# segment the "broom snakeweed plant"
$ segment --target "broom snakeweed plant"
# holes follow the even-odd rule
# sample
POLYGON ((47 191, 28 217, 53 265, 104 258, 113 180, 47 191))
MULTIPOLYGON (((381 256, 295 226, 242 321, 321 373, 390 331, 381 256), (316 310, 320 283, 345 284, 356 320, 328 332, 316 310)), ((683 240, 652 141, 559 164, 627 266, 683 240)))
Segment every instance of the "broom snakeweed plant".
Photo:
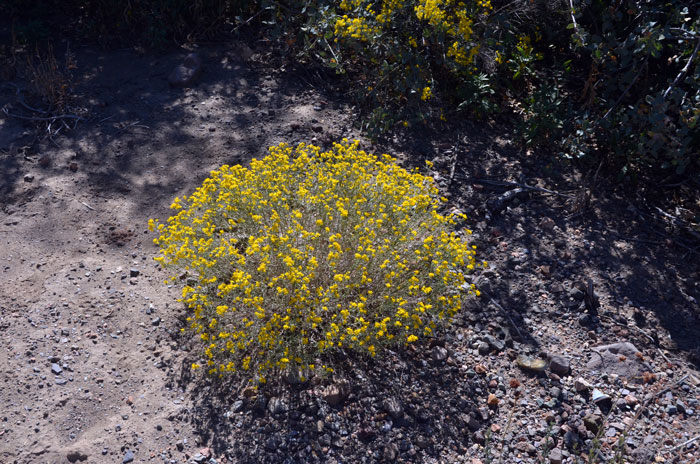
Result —
POLYGON ((333 372, 326 355, 335 350, 351 350, 371 356, 379 355, 383 347, 411 344, 445 327, 460 309, 465 296, 479 292, 465 281, 465 274, 484 263, 476 263, 475 248, 466 241, 470 230, 454 230, 458 217, 437 212, 444 201, 430 177, 403 169, 388 155, 377 157, 359 149, 359 143, 344 140, 325 152, 310 144, 273 146, 265 158, 252 160, 249 167, 221 166, 189 197, 175 199, 171 207, 176 213, 164 225, 150 219, 149 228, 160 233, 154 240, 162 252, 155 259, 171 272, 168 281, 175 281, 186 271, 181 301, 189 307, 188 330, 203 343, 201 361, 192 365, 215 375, 237 372, 251 381, 265 382, 265 376, 281 372, 333 372))

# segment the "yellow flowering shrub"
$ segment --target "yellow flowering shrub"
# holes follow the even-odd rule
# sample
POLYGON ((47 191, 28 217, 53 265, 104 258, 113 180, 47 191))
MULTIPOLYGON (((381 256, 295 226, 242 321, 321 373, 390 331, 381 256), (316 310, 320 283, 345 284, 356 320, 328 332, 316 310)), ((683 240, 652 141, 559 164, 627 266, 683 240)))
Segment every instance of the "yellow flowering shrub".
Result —
POLYGON ((272 146, 266 158, 252 160, 249 167, 221 166, 191 196, 174 200, 171 207, 176 213, 164 224, 149 220, 149 227, 160 234, 154 241, 160 248, 159 263, 172 271, 169 280, 184 282, 181 301, 189 308, 188 328, 202 343, 202 359, 192 367, 205 367, 211 375, 237 371, 263 382, 267 373, 291 369, 299 371, 332 370, 324 364, 324 354, 341 348, 376 356, 384 346, 412 343, 432 335, 454 317, 466 295, 477 291, 465 282, 465 274, 476 267, 475 250, 465 239, 470 231, 454 231, 455 217, 438 213, 442 201, 431 178, 401 168, 388 154, 379 158, 358 148, 358 142, 342 141, 326 152, 309 144, 272 146))
POLYGON ((462 92, 470 98, 476 94, 488 93, 479 77, 477 59, 482 46, 485 26, 493 8, 489 0, 341 0, 334 8, 324 9, 322 24, 327 24, 321 55, 329 57, 329 64, 342 72, 353 71, 362 74, 362 81, 368 84, 357 92, 373 112, 368 121, 368 128, 381 132, 405 121, 416 123, 430 118, 437 106, 446 103, 453 106, 455 97, 463 99, 462 92), (333 45, 324 40, 333 37, 333 45), (448 88, 442 85, 448 81, 448 88))

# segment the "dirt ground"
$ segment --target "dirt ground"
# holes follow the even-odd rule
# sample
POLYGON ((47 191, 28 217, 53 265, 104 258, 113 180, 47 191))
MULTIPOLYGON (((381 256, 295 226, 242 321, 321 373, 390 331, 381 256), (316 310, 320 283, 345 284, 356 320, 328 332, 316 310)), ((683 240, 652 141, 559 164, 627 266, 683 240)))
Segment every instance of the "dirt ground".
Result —
MULTIPOLYGON (((269 145, 304 141, 324 145, 344 137, 362 139, 354 124, 358 116, 343 97, 342 86, 329 77, 276 64, 263 53, 237 44, 200 47, 205 71, 193 88, 171 89, 166 78, 187 52, 158 55, 76 49, 75 104, 86 109, 85 118, 74 129, 47 140, 43 126, 2 115, 0 126, 0 463, 125 462, 575 462, 595 437, 584 418, 603 414, 601 459, 612 456, 621 436, 630 462, 695 462, 699 457, 697 437, 700 393, 700 250, 652 207, 599 182, 586 197, 583 176, 560 176, 556 161, 519 149, 501 127, 466 124, 439 132, 426 132, 377 147, 365 140, 366 149, 397 155, 409 165, 423 166, 426 159, 434 161, 432 174, 455 206, 467 213, 480 254, 491 266, 473 277, 485 296, 468 304, 453 333, 416 355, 398 353, 386 364, 373 365, 372 375, 323 380, 319 385, 295 387, 299 396, 282 407, 280 390, 262 391, 256 399, 187 375, 188 344, 178 336, 185 310, 176 301, 178 290, 163 285, 164 275, 151 260, 156 251, 146 225, 149 218, 167 219, 172 198, 193 192, 212 169, 262 156, 269 145), (649 373, 644 383, 627 382, 589 366, 595 346, 627 341, 634 344, 649 373), (530 374, 515 365, 518 355, 564 356, 571 362, 569 372, 530 374), (608 416, 593 396, 574 384, 580 376, 619 403, 608 416), (338 404, 314 388, 349 383, 351 392, 338 404), (390 398, 405 406, 397 413, 390 398)), ((0 105, 17 113, 15 87, 0 87, 0 105)), ((27 85, 20 74, 12 83, 27 85)))

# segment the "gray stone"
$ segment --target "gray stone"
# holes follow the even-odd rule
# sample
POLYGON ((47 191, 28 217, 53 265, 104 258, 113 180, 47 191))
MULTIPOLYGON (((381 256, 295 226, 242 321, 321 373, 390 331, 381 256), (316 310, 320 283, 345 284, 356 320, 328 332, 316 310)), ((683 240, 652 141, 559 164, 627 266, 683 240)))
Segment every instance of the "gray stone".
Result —
POLYGON ((592 385, 582 377, 580 377, 575 381, 574 386, 576 391, 580 393, 583 393, 589 391, 592 387, 592 385))
POLYGON ((447 350, 443 347, 437 345, 435 346, 434 346, 431 352, 431 357, 433 361, 438 362, 444 361, 447 358, 448 354, 447 350))
POLYGON ((159 317, 155 317, 151 322, 151 324, 154 326, 158 326, 161 322, 161 318, 159 317))
POLYGON ((488 344, 491 349, 497 352, 503 351, 504 350, 506 346, 504 342, 491 335, 485 335, 485 340, 488 344))
POLYGON ((601 373, 614 374, 627 379, 630 381, 641 383, 643 373, 652 371, 651 367, 639 356, 640 353, 635 346, 628 342, 619 343, 601 346, 593 348, 593 353, 590 360, 587 365, 587 369, 597 371, 601 373))
POLYGON ((399 450, 397 445, 393 443, 388 443, 390 444, 385 445, 383 452, 383 457, 385 461, 389 461, 390 462, 396 460, 399 454, 399 450))
POLYGON ((267 407, 269 412, 274 415, 285 414, 288 410, 288 406, 282 398, 278 397, 272 397, 268 402, 267 407))
POLYGON ((580 447, 581 440, 578 434, 575 431, 569 430, 565 432, 564 439, 565 446, 569 449, 576 449, 580 447))
POLYGON ((200 57, 197 53, 190 53, 181 64, 174 68, 168 78, 169 84, 173 87, 186 87, 194 85, 202 73, 202 61, 200 57))
POLYGON ((67 379, 66 379, 62 377, 58 377, 54 379, 54 383, 58 385, 63 385, 67 383, 67 379))
POLYGON ((236 400, 233 404, 231 410, 235 413, 237 413, 243 410, 245 405, 244 401, 242 400, 236 400))
POLYGON ((322 391, 322 395, 324 399, 328 404, 332 406, 336 406, 342 403, 346 396, 345 389, 338 385, 330 385, 322 391))
POLYGON ((135 268, 131 268, 130 271, 130 277, 134 278, 139 276, 140 272, 139 269, 135 268))
POLYGON ((610 396, 597 389, 593 389, 591 397, 592 401, 602 409, 609 409, 612 404, 612 400, 610 396))
POLYGON ((549 456, 549 458, 550 464, 562 464, 563 460, 562 450, 558 448, 554 448, 550 451, 549 456))
POLYGON ((123 464, 127 464, 134 461, 134 453, 130 450, 128 450, 125 454, 122 461, 123 464))
POLYGON ((525 441, 522 441, 517 443, 514 447, 516 449, 522 452, 525 452, 531 455, 533 455, 536 453, 536 449, 534 445, 529 442, 525 441))
POLYGON ((479 421, 474 417, 470 415, 469 415, 466 420, 467 427, 473 432, 477 431, 480 427, 481 425, 479 421))
POLYGON ((594 434, 598 433, 603 423, 601 416, 594 414, 587 414, 583 420, 585 428, 589 431, 594 434))
POLYGON ((63 370, 60 365, 56 363, 52 363, 51 368, 52 374, 53 372, 56 376, 57 375, 61 374, 63 370))
POLYGON ((544 371, 547 365, 546 360, 539 358, 534 358, 524 355, 519 355, 516 360, 516 364, 522 369, 531 372, 540 373, 544 371))
POLYGON ((395 420, 399 419, 403 416, 404 412, 403 406, 400 400, 394 397, 386 399, 383 403, 383 407, 384 411, 388 413, 395 420))
POLYGON ((208 457, 200 452, 198 452, 192 457, 192 461, 198 464, 199 464, 203 463, 207 461, 208 457))
POLYGON ((565 376, 569 374, 570 370, 570 360, 562 356, 556 355, 551 358, 549 365, 550 370, 554 373, 560 376, 565 376))
POLYGON ((414 440, 414 442, 417 448, 422 449, 426 449, 430 447, 430 440, 424 436, 420 435, 414 440))
POLYGON ((66 456, 67 460, 71 463, 74 463, 80 461, 85 461, 88 459, 88 455, 84 452, 81 450, 71 450, 67 452, 66 456))
POLYGON ((585 292, 581 290, 581 289, 577 287, 574 287, 570 289, 569 293, 569 297, 570 297, 576 301, 581 301, 583 300, 585 296, 585 292))
POLYGON ((479 343, 478 347, 478 351, 480 355, 487 355, 491 350, 491 348, 489 344, 485 341, 479 343))
POLYGON ((677 400, 675 405, 679 413, 684 414, 687 412, 687 409, 685 405, 682 401, 678 400, 677 400))

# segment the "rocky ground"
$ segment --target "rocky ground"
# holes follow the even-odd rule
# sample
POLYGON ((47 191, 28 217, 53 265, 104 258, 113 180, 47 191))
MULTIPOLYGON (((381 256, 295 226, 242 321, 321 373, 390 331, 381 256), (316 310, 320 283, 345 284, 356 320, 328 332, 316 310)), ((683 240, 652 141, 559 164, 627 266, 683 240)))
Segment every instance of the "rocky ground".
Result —
MULTIPOLYGON (((75 109, 85 120, 49 139, 46 124, 9 117, 0 120, 0 246, 0 463, 127 462, 187 463, 424 462, 466 463, 695 462, 700 459, 700 308, 700 256, 690 237, 669 223, 656 208, 602 183, 560 174, 555 161, 517 148, 504 130, 493 125, 449 127, 442 133, 420 133, 366 149, 398 155, 408 166, 433 161, 432 175, 457 209, 467 212, 475 244, 490 266, 471 277, 484 294, 468 303, 451 331, 430 344, 389 354, 380 361, 340 358, 336 375, 304 383, 280 382, 255 392, 231 380, 223 385, 194 375, 188 370, 190 344, 178 334, 186 311, 176 302, 177 290, 162 284, 164 275, 151 260, 156 252, 145 226, 149 217, 167 218, 172 197, 189 193, 215 168, 261 156, 268 145, 305 141, 324 145, 343 137, 359 137, 353 125, 357 118, 334 77, 282 66, 263 52, 239 44, 199 49, 204 69, 196 84, 173 88, 168 80, 187 52, 152 57, 128 51, 104 53, 85 48, 76 50, 75 109)), ((17 88, 27 89, 22 72, 0 88, 0 104, 14 114, 27 114, 17 97, 17 88)))

